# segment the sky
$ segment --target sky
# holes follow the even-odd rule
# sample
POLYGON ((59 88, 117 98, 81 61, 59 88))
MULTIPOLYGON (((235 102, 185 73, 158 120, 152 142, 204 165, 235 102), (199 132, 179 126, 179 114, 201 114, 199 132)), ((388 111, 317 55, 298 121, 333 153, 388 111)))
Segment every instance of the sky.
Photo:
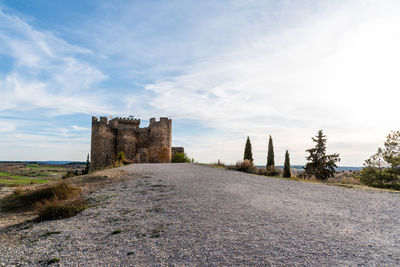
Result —
POLYGON ((306 150, 314 145, 311 139, 321 128, 327 136, 327 153, 340 153, 342 166, 359 166, 382 145, 390 130, 400 130, 399 102, 400 98, 400 2, 396 0, 327 0, 323 1, 309 0, 217 0, 194 1, 188 0, 121 1, 39 0, 2 0, 0 6, 0 160, 69 160, 84 161, 90 149, 91 116, 134 116, 142 120, 141 127, 147 127, 149 117, 170 117, 173 121, 173 146, 184 146, 188 156, 200 162, 215 162, 219 159, 225 163, 230 164, 242 159, 246 137, 250 136, 256 165, 265 165, 269 135, 273 137, 276 165, 283 165, 285 150, 289 151, 292 164, 305 164, 306 150))

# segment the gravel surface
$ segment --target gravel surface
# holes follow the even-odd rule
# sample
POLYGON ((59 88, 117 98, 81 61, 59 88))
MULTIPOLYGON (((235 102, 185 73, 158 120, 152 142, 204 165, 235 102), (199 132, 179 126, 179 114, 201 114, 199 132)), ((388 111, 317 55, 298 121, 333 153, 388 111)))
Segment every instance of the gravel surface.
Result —
POLYGON ((203 266, 214 265, 237 266, 243 265, 260 266, 302 265, 313 266, 371 265, 390 266, 400 265, 400 195, 391 193, 361 190, 271 178, 188 164, 137 164, 122 167, 128 177, 87 196, 93 206, 73 218, 39 223, 28 223, 0 229, 0 266, 19 265, 48 265, 52 259, 59 259, 60 266, 167 266, 171 265, 188 266, 199 265, 203 266))

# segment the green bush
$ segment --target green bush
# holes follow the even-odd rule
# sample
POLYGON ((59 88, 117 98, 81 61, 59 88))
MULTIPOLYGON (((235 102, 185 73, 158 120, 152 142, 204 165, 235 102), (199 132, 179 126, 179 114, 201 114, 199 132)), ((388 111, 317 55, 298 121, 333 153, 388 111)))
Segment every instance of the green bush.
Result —
POLYGON ((173 163, 190 163, 192 160, 185 154, 187 153, 175 153, 172 158, 171 161, 173 163))
POLYGON ((389 188, 399 190, 400 188, 400 131, 393 131, 387 136, 387 140, 384 144, 384 148, 378 148, 378 151, 365 161, 364 166, 365 166, 360 173, 360 180, 365 184, 371 186, 383 188, 389 188))
POLYGON ((119 152, 116 158, 118 162, 122 162, 125 161, 125 153, 121 151, 122 152, 119 152))

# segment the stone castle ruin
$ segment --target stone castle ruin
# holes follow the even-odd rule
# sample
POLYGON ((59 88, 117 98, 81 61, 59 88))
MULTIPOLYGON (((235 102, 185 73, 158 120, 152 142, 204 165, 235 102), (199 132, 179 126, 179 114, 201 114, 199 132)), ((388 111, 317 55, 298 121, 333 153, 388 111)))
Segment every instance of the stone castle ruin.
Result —
POLYGON ((162 116, 158 122, 152 117, 148 127, 140 128, 140 119, 135 119, 131 117, 127 118, 116 118, 109 120, 105 117, 100 117, 99 121, 97 117, 92 117, 91 154, 91 169, 96 170, 104 168, 112 165, 118 153, 123 152, 127 160, 133 163, 167 163, 171 162, 172 144, 172 120, 162 116))

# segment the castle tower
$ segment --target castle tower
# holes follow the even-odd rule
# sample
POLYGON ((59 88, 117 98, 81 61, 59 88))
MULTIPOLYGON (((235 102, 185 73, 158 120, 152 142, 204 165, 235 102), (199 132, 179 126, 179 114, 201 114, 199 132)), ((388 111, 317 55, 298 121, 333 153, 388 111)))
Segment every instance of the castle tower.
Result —
POLYGON ((139 129, 140 120, 136 119, 113 119, 117 121, 113 124, 116 129, 117 127, 116 154, 123 152, 128 160, 135 162, 134 158, 135 159, 138 142, 137 134, 136 134, 138 127, 139 129))
POLYGON ((90 164, 92 170, 100 169, 109 166, 111 166, 115 156, 116 146, 115 148, 116 141, 115 129, 110 126, 106 117, 101 117, 99 122, 97 117, 92 117, 92 124, 91 147, 91 166, 90 164))
POLYGON ((172 120, 161 116, 160 121, 156 122, 154 117, 150 119, 149 129, 150 127, 149 137, 151 141, 148 148, 149 158, 149 162, 155 162, 166 163, 171 162, 172 133, 172 120))

